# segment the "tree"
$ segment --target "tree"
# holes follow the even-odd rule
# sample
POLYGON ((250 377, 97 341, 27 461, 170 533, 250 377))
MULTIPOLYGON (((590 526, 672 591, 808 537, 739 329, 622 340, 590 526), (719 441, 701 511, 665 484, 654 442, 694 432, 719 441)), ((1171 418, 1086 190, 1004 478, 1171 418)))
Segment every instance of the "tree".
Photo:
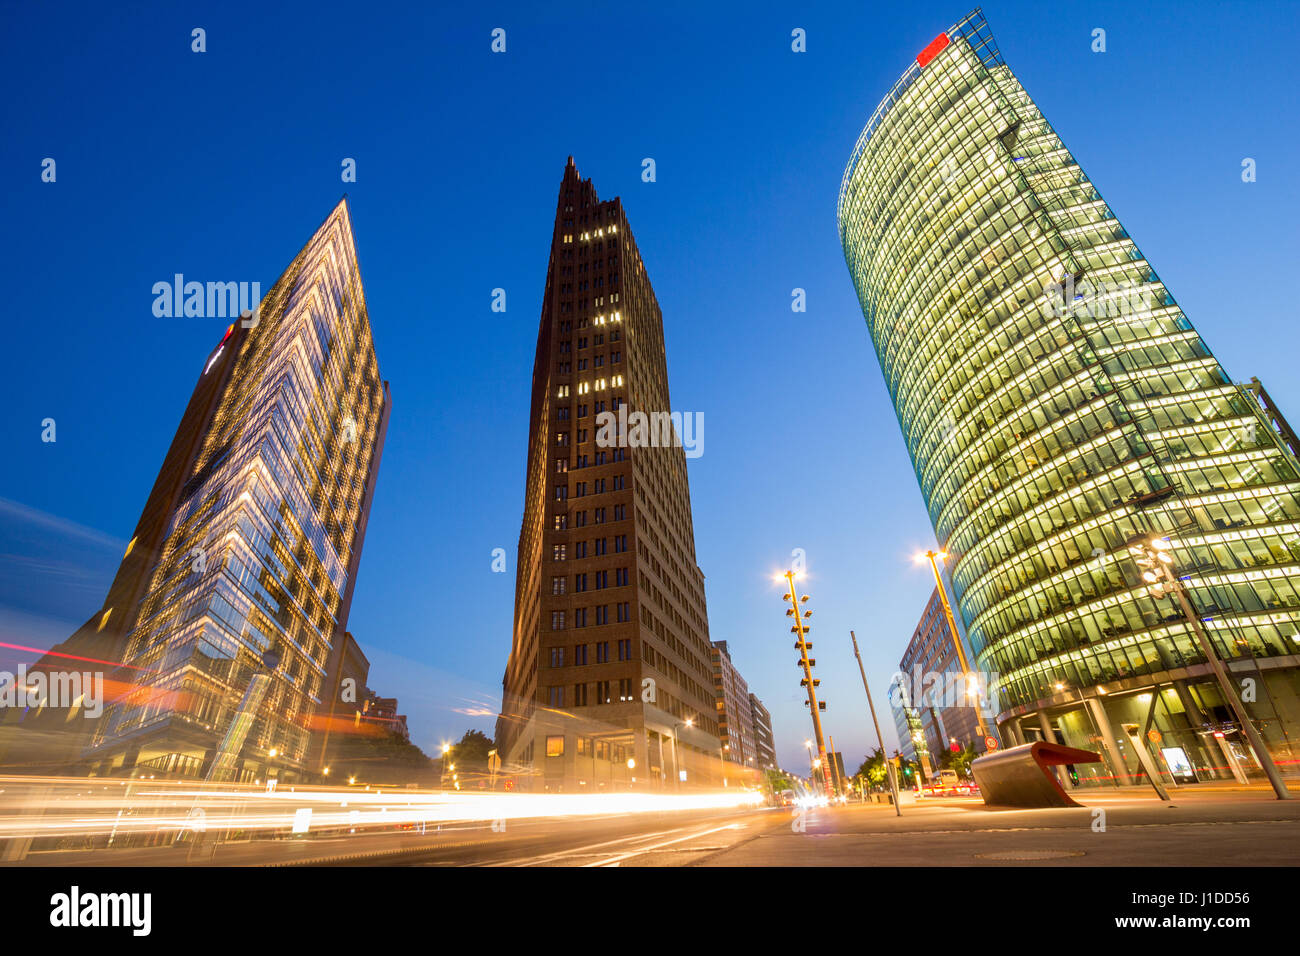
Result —
POLYGON ((434 762, 415 745, 391 730, 375 724, 365 723, 355 730, 336 735, 331 741, 331 781, 343 782, 352 777, 359 783, 384 785, 388 786, 414 784, 421 786, 435 786, 437 779, 434 762))
POLYGON ((768 769, 764 771, 765 778, 765 782, 769 791, 773 793, 779 793, 788 789, 793 789, 788 776, 784 772, 777 769, 768 769))
POLYGON ((887 780, 887 770, 882 750, 878 746, 871 756, 864 760, 857 771, 858 775, 864 776, 873 786, 879 786, 887 780))
POLYGON ((954 770, 959 776, 970 777, 971 773, 970 766, 976 755, 973 741, 967 743, 961 750, 954 752, 950 749, 944 750, 940 758, 940 764, 942 768, 954 770))
POLYGON ((458 743, 453 745, 449 757, 449 763, 454 763, 459 771, 484 773, 488 772, 488 755, 495 747, 494 741, 481 731, 471 729, 466 732, 458 743))

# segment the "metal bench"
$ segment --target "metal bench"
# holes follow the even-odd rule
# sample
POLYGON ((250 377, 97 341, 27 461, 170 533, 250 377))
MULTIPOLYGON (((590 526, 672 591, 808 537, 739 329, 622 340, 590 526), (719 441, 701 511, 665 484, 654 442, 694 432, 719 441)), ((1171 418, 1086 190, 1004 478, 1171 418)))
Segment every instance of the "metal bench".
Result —
POLYGON ((1095 752, 1039 741, 988 754, 973 761, 971 769, 986 805, 1029 808, 1068 807, 1080 806, 1062 788, 1051 767, 1100 762, 1102 757, 1095 752))

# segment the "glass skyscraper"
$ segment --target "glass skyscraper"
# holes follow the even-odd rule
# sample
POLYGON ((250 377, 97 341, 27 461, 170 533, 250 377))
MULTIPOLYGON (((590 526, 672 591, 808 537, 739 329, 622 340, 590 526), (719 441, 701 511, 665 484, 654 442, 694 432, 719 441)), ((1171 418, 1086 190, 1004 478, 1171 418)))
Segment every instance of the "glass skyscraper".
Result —
POLYGON ((118 614, 132 623, 120 649, 127 689, 104 711, 85 761, 97 773, 249 780, 275 776, 288 780, 319 770, 324 726, 338 697, 347 619, 391 404, 387 383, 379 376, 348 207, 342 200, 265 296, 256 317, 236 320, 204 362, 195 391, 124 562, 139 558, 139 596, 120 588, 121 607, 113 606, 114 591, 98 625, 103 628, 118 614))
POLYGON ((1188 624, 1171 603, 1150 597, 1126 546, 1139 534, 1168 534, 1179 575, 1279 762, 1286 763, 1297 727, 1297 629, 1300 607, 1300 467, 1265 407, 1229 378, 1129 234, 1003 60, 982 15, 976 10, 924 48, 879 105, 855 145, 840 188, 838 222, 844 253, 936 534, 947 553, 952 585, 979 669, 997 675, 998 724, 1009 744, 1044 737, 1104 751, 1114 779, 1125 779, 1138 768, 1120 727, 1135 722, 1146 739, 1185 750, 1201 775, 1220 776, 1232 765, 1253 768, 1188 624))

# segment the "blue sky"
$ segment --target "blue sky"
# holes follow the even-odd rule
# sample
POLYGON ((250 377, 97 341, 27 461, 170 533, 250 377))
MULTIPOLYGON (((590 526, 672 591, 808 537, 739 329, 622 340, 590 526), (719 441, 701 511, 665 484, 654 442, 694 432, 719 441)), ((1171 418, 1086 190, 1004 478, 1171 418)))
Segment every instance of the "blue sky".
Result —
MULTIPOLYGON (((221 320, 154 318, 151 285, 178 272, 200 279, 273 281, 345 189, 349 194, 380 368, 392 384, 393 414, 350 625, 372 659, 372 687, 398 697, 425 749, 472 726, 491 731, 509 642, 533 351, 557 188, 570 153, 604 198, 621 195, 663 310, 674 408, 705 413, 705 455, 689 462, 699 563, 705 574, 712 638, 729 640, 736 665, 772 710, 781 762, 800 770, 809 727, 774 572, 805 549, 828 731, 854 767, 872 741, 847 631, 856 630, 879 703, 933 584, 911 556, 933 538, 838 244, 834 204, 847 155, 875 105, 926 42, 968 11, 963 4, 655 4, 625 9, 576 1, 565 5, 489 4, 469 12, 326 3, 272 11, 259 4, 28 4, 8 7, 0 37, 6 137, 0 164, 8 322, 0 362, 4 463, 0 470, 0 640, 48 647, 98 608, 221 320), (455 634, 442 625, 441 594, 455 593, 463 622, 455 634), (509 574, 491 573, 491 550, 510 554, 509 574), (342 158, 357 159, 357 183, 340 182, 342 158), (207 53, 191 53, 191 28, 207 30, 207 53), (807 289, 808 312, 790 312, 794 287, 807 289), (41 183, 42 158, 57 160, 57 182, 41 183), (495 287, 507 289, 507 313, 489 310, 495 287), (807 30, 807 53, 790 51, 793 28, 807 30), (506 29, 506 53, 489 51, 494 27, 506 29), (40 442, 45 417, 57 420, 57 443, 40 442), (656 159, 657 182, 640 181, 643 158, 656 159)), ((1300 201, 1295 4, 989 3, 983 7, 1004 55, 1234 378, 1261 377, 1283 409, 1300 418, 1294 283, 1300 201), (1257 160, 1257 182, 1240 180, 1244 157, 1257 160), (1096 27, 1106 30, 1107 52, 1091 52, 1096 27)))

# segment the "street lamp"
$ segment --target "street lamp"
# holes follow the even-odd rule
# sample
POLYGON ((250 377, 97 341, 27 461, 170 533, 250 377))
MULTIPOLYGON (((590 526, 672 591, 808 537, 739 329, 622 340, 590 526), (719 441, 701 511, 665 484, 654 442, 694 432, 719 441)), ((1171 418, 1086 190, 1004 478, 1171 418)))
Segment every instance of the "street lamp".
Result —
POLYGON ((829 799, 834 795, 819 711, 825 708, 825 701, 818 702, 815 689, 821 681, 812 677, 812 669, 816 661, 807 655, 812 646, 806 635, 811 630, 803 621, 813 613, 801 607, 810 599, 808 595, 798 596, 795 587, 796 572, 792 570, 784 573, 783 577, 789 589, 782 599, 792 605, 786 609, 786 615, 795 619, 790 631, 796 635, 795 649, 800 652, 799 665, 804 673, 800 685, 806 688, 808 697, 806 704, 810 708, 824 784, 825 796, 829 799))
MULTIPOLYGON (((929 559, 936 582, 938 592, 962 673, 965 695, 970 695, 978 686, 970 669, 959 635, 952 610, 947 595, 946 588, 939 571, 938 561, 948 558, 948 552, 928 550, 922 556, 929 559)), ((978 734, 982 738, 987 736, 979 700, 976 692, 975 708, 978 734)))
POLYGON ((694 723, 694 718, 689 718, 682 722, 674 723, 673 729, 674 751, 674 759, 675 769, 677 773, 677 789, 680 790, 682 782, 682 763, 677 728, 680 727, 692 728, 694 723))
POLYGON ((1218 656, 1190 602, 1183 581, 1173 573, 1172 543, 1166 537, 1152 535, 1135 539, 1128 544, 1130 554, 1141 571, 1141 578, 1148 586, 1148 593, 1156 600, 1171 596, 1176 599, 1188 624, 1196 636, 1204 655, 1211 666, 1223 697, 1232 710, 1256 757, 1279 799, 1289 799, 1293 796, 1287 788, 1260 734, 1249 717, 1218 656))

